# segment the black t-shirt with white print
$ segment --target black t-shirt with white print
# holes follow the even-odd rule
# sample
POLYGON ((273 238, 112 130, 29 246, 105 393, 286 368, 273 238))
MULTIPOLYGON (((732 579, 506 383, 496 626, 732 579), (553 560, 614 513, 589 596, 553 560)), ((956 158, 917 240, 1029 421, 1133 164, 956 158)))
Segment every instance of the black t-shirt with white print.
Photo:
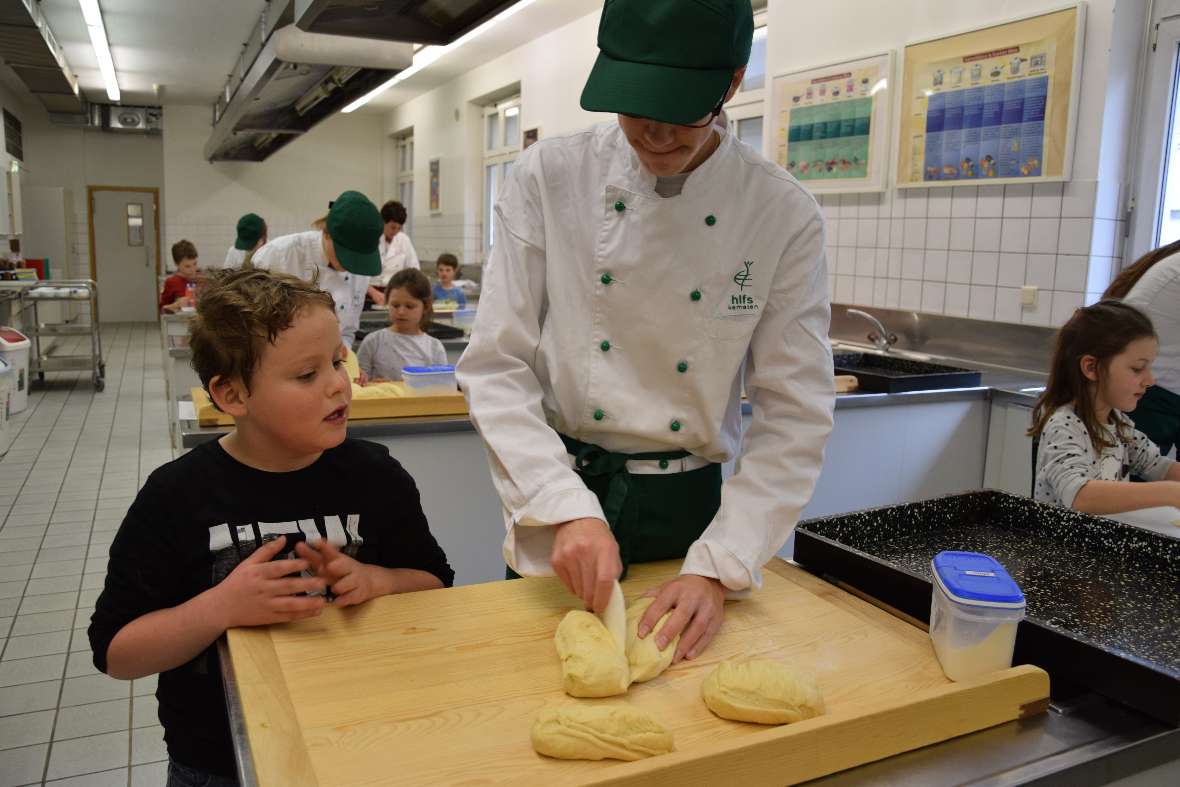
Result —
MULTIPOLYGON (((96 667, 106 673, 108 647, 115 636, 126 624, 152 611, 174 607, 202 593, 224 578, 261 543, 284 534, 293 548, 295 541, 324 537, 361 562, 392 568, 412 568, 432 573, 449 587, 455 574, 428 528, 414 481, 382 445, 350 439, 324 453, 315 463, 299 471, 280 473, 260 471, 237 462, 214 440, 153 472, 131 506, 111 546, 107 577, 88 630, 96 667)), ((230 777, 236 774, 217 651, 215 644, 192 661, 160 674, 156 697, 170 757, 186 765, 230 777)))

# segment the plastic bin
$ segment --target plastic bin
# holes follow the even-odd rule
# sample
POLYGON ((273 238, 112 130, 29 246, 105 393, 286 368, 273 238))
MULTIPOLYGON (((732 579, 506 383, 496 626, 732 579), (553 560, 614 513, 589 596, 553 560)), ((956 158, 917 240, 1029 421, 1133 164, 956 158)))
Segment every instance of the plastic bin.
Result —
POLYGON ((457 388, 454 365, 434 365, 436 366, 404 367, 402 371, 403 379, 412 394, 423 395, 430 395, 451 394, 456 392, 457 388))
POLYGON ((11 416, 10 408, 12 395, 14 388, 15 380, 12 367, 4 360, 0 358, 0 456, 6 453, 10 446, 10 436, 11 430, 9 421, 11 416))
POLYGON ((452 314, 452 323, 455 327, 470 331, 473 326, 475 321, 476 311, 473 307, 455 310, 452 314))
POLYGON ((27 408, 28 402, 29 372, 29 356, 31 343, 25 335, 11 327, 0 327, 0 358, 7 362, 12 368, 15 378, 9 409, 9 413, 18 413, 27 408))
POLYGON ((932 560, 934 583, 929 630, 935 651, 945 674, 953 681, 966 680, 1011 666, 1018 624, 1025 616, 1026 603, 1021 589, 998 561, 988 555, 972 552, 943 551, 932 560))

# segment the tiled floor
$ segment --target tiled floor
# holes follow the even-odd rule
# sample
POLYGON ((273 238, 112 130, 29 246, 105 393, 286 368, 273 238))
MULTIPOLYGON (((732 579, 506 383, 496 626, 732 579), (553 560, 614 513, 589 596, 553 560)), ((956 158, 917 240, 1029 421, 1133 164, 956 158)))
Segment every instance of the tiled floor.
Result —
POLYGON ((0 678, 0 787, 23 785, 164 785, 166 754, 156 713, 155 680, 118 681, 95 671, 85 630, 103 581, 110 541, 144 477, 171 457, 158 327, 153 324, 105 326, 107 390, 96 395, 87 374, 55 373, 31 392, 28 408, 13 417, 8 436, 11 447, 0 461, 0 678))

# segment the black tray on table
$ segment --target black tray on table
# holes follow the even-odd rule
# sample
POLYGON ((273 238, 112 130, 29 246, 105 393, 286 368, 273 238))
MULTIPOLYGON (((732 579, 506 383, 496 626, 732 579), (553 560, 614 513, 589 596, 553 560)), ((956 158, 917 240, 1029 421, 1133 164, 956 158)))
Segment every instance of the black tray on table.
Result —
POLYGON ((1018 629, 1014 663, 1040 665, 1052 676, 1130 705, 1173 725, 1180 725, 1180 539, 997 491, 986 490, 801 522, 796 530, 794 560, 811 571, 839 581, 921 621, 928 622, 932 591, 930 561, 941 550, 963 550, 987 553, 999 560, 1019 583, 1027 600, 1027 616, 1018 629))
POLYGON ((860 391, 886 393, 978 387, 982 380, 982 373, 978 371, 898 357, 865 353, 836 352, 833 357, 835 374, 856 376, 860 391))

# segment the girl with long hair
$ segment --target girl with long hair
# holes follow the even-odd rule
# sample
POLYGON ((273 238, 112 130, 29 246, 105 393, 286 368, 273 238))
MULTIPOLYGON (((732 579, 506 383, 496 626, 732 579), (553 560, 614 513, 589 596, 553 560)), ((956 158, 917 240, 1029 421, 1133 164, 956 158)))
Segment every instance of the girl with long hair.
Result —
POLYGON ((1030 435, 1038 439, 1034 496, 1037 500, 1095 514, 1111 514, 1161 506, 1180 506, 1180 464, 1162 456, 1157 446, 1132 423, 1125 413, 1132 412, 1154 381, 1151 368, 1159 346, 1151 321, 1139 310, 1118 301, 1106 300, 1077 310, 1059 332, 1046 389, 1036 403, 1030 435), (1130 482, 1132 473, 1143 478, 1147 483, 1130 482))

